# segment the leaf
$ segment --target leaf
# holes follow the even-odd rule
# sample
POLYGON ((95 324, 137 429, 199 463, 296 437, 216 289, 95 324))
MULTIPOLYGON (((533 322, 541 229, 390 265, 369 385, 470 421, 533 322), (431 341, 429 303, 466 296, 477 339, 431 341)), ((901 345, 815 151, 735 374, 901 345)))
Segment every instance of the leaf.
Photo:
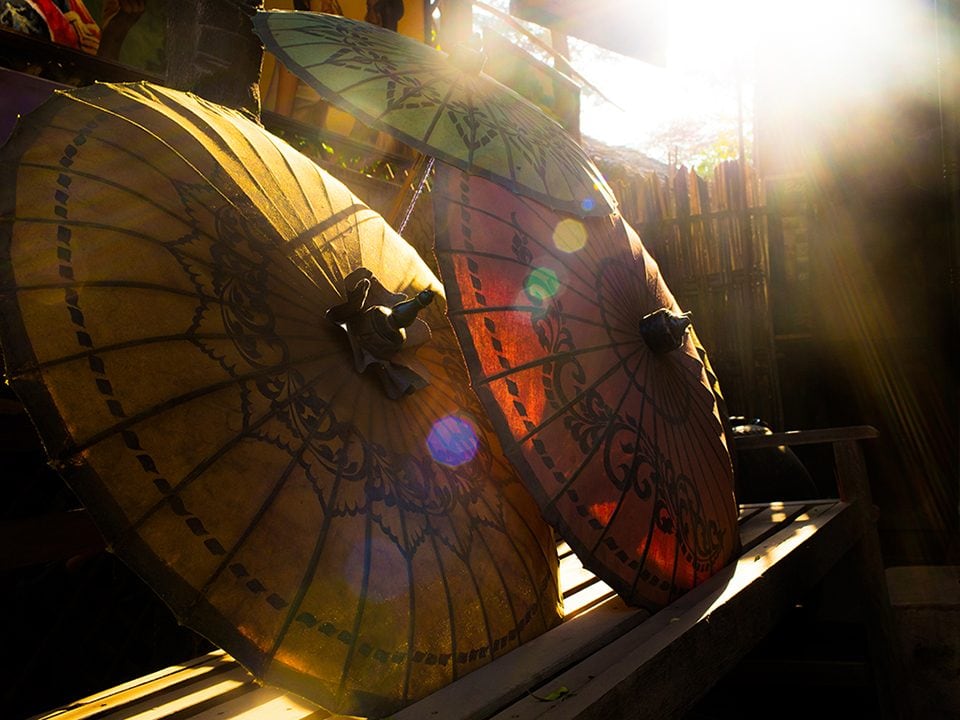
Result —
POLYGON ((564 686, 560 686, 543 697, 532 692, 528 693, 535 699, 542 702, 553 702, 559 700, 563 700, 570 696, 576 694, 564 686))

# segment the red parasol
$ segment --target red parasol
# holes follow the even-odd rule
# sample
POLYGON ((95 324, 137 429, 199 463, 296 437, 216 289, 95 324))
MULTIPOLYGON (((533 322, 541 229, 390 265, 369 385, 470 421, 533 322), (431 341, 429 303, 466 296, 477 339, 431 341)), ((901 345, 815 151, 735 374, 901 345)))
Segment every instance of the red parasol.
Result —
POLYGON ((508 192, 488 181, 443 164, 438 168, 433 194, 437 226, 436 250, 449 301, 449 314, 467 359, 475 390, 491 416, 505 449, 546 515, 588 567, 632 603, 657 609, 716 572, 734 556, 738 541, 731 461, 713 391, 684 316, 633 230, 620 217, 574 218, 508 192))

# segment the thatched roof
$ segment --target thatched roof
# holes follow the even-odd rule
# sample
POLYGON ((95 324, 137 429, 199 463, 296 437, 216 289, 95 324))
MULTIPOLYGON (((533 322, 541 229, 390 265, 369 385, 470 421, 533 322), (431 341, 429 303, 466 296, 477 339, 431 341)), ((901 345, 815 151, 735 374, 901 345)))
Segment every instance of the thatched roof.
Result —
POLYGON ((623 146, 611 146, 599 140, 583 136, 580 144, 602 172, 609 177, 645 175, 651 173, 657 173, 667 177, 669 169, 668 165, 652 158, 635 149, 623 146))

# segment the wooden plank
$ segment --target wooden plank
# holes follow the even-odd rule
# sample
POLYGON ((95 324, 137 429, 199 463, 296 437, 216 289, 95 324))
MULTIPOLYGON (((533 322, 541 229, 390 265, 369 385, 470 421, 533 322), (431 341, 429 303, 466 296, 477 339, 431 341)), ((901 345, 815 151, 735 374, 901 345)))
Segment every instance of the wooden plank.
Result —
POLYGON ((71 711, 80 709, 85 706, 94 705, 110 697, 136 688, 151 687, 165 680, 169 683, 178 682, 177 677, 184 673, 190 673, 199 668, 211 667, 223 663, 225 658, 229 662, 235 662, 221 650, 216 650, 178 665, 172 665, 149 674, 134 679, 125 683, 106 689, 65 706, 58 708, 33 716, 30 720, 72 718, 75 716, 65 714, 71 711))
POLYGON ((561 591, 565 597, 573 594, 582 586, 595 582, 597 579, 590 571, 584 568, 582 563, 578 557, 574 554, 570 554, 560 560, 559 565, 559 579, 561 591))
POLYGON ((617 596, 614 590, 595 577, 594 581, 583 586, 574 594, 564 600, 564 621, 566 622, 584 613, 589 612, 605 600, 617 596))
POLYGON ((560 586, 564 601, 564 616, 566 621, 595 607, 605 600, 615 595, 614 591, 591 572, 585 568, 580 560, 572 551, 564 552, 570 548, 563 543, 564 548, 558 547, 558 552, 561 556, 559 564, 559 574, 560 586))
POLYGON ((741 549, 742 555, 787 525, 798 521, 802 522, 809 518, 808 510, 818 505, 829 505, 836 504, 836 499, 818 503, 796 502, 773 502, 766 505, 740 527, 741 549))
POLYGON ((138 702, 127 703, 106 714, 96 716, 104 720, 159 720, 190 710, 205 709, 248 693, 256 689, 256 683, 250 674, 237 663, 221 672, 209 674, 193 682, 174 686, 162 692, 147 697, 138 702))
POLYGON ((876 438, 879 434, 875 427, 865 425, 834 428, 779 432, 765 435, 734 435, 733 443, 736 450, 746 450, 783 446, 794 446, 812 444, 823 444, 876 438))
POLYGON ((587 613, 578 616, 515 649, 498 659, 391 716, 391 720, 422 720, 432 718, 447 720, 476 720, 484 718, 524 696, 530 689, 601 648, 650 617, 646 611, 627 607, 618 596, 604 601, 587 613))
POLYGON ((721 572, 674 603, 576 665, 554 677, 535 692, 542 698, 563 687, 570 691, 560 699, 546 703, 528 696, 495 715, 493 720, 530 720, 538 717, 553 720, 595 720, 679 717, 697 701, 713 684, 772 628, 784 609, 795 597, 818 581, 854 543, 860 530, 848 505, 839 503, 811 507, 809 520, 788 525, 726 571, 721 572))
POLYGON ((88 720, 102 717, 106 714, 148 699, 151 703, 168 691, 178 688, 191 687, 198 683, 210 684, 226 674, 241 668, 232 658, 222 651, 217 651, 180 665, 175 665, 87 697, 69 705, 35 716, 33 720, 88 720))
POLYGON ((272 687, 262 687, 224 703, 220 703, 201 712, 189 715, 189 720, 331 720, 346 716, 336 716, 306 700, 272 687))

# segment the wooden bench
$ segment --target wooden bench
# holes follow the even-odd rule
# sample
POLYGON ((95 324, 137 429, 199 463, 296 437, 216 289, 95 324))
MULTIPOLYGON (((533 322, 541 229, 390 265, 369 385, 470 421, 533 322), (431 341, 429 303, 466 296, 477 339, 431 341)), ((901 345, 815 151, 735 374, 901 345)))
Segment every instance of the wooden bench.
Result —
MULTIPOLYGON (((880 707, 886 717, 906 717, 909 703, 896 644, 863 457, 858 441, 877 436, 873 428, 865 426, 737 438, 738 450, 810 443, 832 443, 840 498, 742 505, 739 522, 743 550, 737 562, 656 614, 630 608, 583 567, 563 542, 558 546, 567 617, 560 626, 392 716, 393 720, 489 720, 653 718, 679 718, 775 627, 784 614, 806 592, 817 585, 842 558, 848 558, 868 629, 869 658, 880 707)), ((179 666, 170 667, 39 716, 51 720, 119 720, 123 718, 222 720, 322 719, 336 717, 300 698, 271 687, 261 687, 227 653, 215 652, 179 666)))

